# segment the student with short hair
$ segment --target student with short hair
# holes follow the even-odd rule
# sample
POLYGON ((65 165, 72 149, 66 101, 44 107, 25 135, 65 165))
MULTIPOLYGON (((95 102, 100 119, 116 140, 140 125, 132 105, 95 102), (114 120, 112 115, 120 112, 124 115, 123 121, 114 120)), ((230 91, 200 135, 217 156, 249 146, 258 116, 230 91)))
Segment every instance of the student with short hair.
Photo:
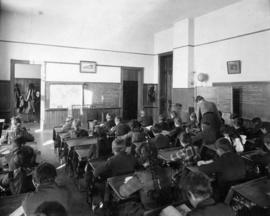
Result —
POLYGON ((130 131, 130 127, 126 124, 122 122, 122 118, 119 116, 115 116, 114 120, 115 124, 115 125, 109 132, 109 134, 115 135, 117 138, 117 136, 121 136, 126 134, 130 131))
POLYGON ((175 153, 171 154, 171 156, 170 156, 173 161, 181 160, 183 165, 186 166, 190 166, 196 164, 196 163, 199 158, 198 152, 194 146, 192 146, 192 140, 190 134, 183 132, 179 137, 180 143, 182 148, 175 153))
POLYGON ((32 216, 68 216, 67 212, 64 206, 60 203, 56 201, 46 201, 44 202, 38 206, 36 210, 35 209, 35 214, 32 216))
POLYGON ((81 121, 78 119, 74 119, 72 123, 72 131, 71 129, 69 133, 71 138, 76 138, 87 137, 89 135, 87 131, 86 130, 81 128, 82 126, 81 121))
POLYGON ((204 174, 200 172, 194 173, 192 172, 191 171, 185 179, 184 186, 184 190, 187 195, 188 199, 190 203, 194 208, 186 215, 189 216, 233 216, 234 214, 233 210, 228 206, 223 203, 216 203, 214 199, 212 198, 211 197, 212 193, 212 189, 210 179, 204 174))
POLYGON ((142 126, 142 127, 146 127, 152 125, 153 125, 153 117, 148 115, 147 116, 144 110, 142 110, 140 111, 140 115, 138 119, 138 120, 142 126))
POLYGON ((153 138, 148 141, 154 143, 157 149, 160 149, 170 147, 170 142, 169 137, 162 134, 162 129, 160 125, 158 124, 154 124, 152 128, 151 129, 154 135, 154 138, 153 138))
POLYGON ((230 183, 245 179, 246 173, 246 168, 244 160, 235 152, 233 147, 229 141, 225 138, 220 138, 216 141, 215 145, 216 147, 216 151, 219 156, 217 159, 210 163, 199 166, 199 170, 207 174, 208 175, 212 174, 216 174, 217 186, 219 190, 219 196, 221 199, 224 198, 229 188, 228 188, 230 183))
POLYGON ((100 177, 104 179, 110 177, 119 175, 132 172, 134 171, 136 166, 137 166, 137 163, 135 159, 132 155, 129 155, 125 152, 126 148, 124 140, 121 140, 116 138, 112 143, 112 148, 113 156, 108 159, 105 164, 99 167, 95 170, 94 174, 96 177, 100 177))
POLYGON ((38 206, 44 202, 47 201, 56 201, 63 205, 67 210, 69 207, 69 202, 70 196, 68 191, 65 187, 61 186, 58 185, 55 181, 57 174, 56 169, 52 164, 48 163, 44 163, 39 165, 36 169, 34 173, 33 181, 36 188, 36 191, 32 193, 27 194, 22 204, 24 211, 27 216, 33 214, 38 206))

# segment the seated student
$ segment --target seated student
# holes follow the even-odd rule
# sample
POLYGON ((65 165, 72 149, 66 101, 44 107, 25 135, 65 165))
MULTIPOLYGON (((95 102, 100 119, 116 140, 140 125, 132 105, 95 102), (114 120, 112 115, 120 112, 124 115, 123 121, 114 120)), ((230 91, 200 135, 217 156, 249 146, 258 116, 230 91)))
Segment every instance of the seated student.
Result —
POLYGON ((140 115, 138 119, 138 120, 142 126, 142 127, 146 127, 152 125, 153 125, 153 120, 152 116, 150 116, 146 115, 145 111, 143 110, 140 111, 140 115))
POLYGON ((86 137, 88 136, 88 132, 84 129, 81 128, 81 121, 78 119, 74 119, 72 123, 72 128, 70 129, 73 129, 69 131, 69 134, 70 138, 75 138, 86 137))
POLYGON ((94 173, 94 176, 103 178, 104 179, 110 177, 119 175, 132 172, 134 171, 136 166, 137 166, 137 162, 133 156, 129 155, 125 152, 126 147, 124 141, 116 138, 113 142, 112 145, 112 151, 114 155, 108 159, 106 163, 104 165, 97 168, 94 173))
POLYGON ((184 166, 190 166, 196 164, 197 160, 199 159, 198 150, 193 146, 192 145, 192 140, 190 134, 184 132, 182 133, 181 134, 179 138, 182 148, 180 150, 175 153, 171 154, 170 156, 173 161, 180 160, 181 160, 184 166))
POLYGON ((232 115, 231 117, 231 121, 232 127, 236 130, 238 134, 242 135, 246 135, 247 132, 243 126, 243 118, 240 117, 235 115, 232 115))
POLYGON ((257 162, 265 167, 266 167, 270 168, 270 133, 269 133, 265 135, 263 139, 263 143, 264 143, 262 148, 260 154, 254 156, 252 159, 253 160, 257 162))
POLYGON ((170 142, 169 137, 162 134, 162 132, 161 128, 159 124, 154 124, 152 128, 151 129, 154 135, 154 138, 152 138, 148 141, 154 143, 157 149, 160 149, 170 147, 170 142))
POLYGON ((65 121, 65 123, 61 126, 61 130, 58 132, 64 133, 68 132, 72 127, 73 118, 70 116, 68 116, 65 121))
POLYGON ((33 216, 68 216, 67 212, 64 206, 60 203, 56 201, 46 201, 42 203, 36 208, 35 213, 34 212, 33 216))
POLYGON ((189 121, 186 126, 188 128, 192 131, 193 129, 197 129, 199 128, 197 122, 197 117, 195 112, 193 112, 190 114, 189 121))
POLYGON ((242 138, 240 134, 232 127, 225 125, 221 128, 221 134, 222 134, 224 138, 228 139, 231 144, 236 152, 240 153, 244 151, 244 147, 246 140, 242 138))
POLYGON ((252 128, 248 129, 247 132, 247 139, 253 144, 253 148, 257 148, 257 147, 261 148, 263 145, 263 138, 267 131, 264 127, 262 121, 259 117, 256 117, 252 119, 252 128))
POLYGON ((107 113, 106 116, 106 121, 105 123, 100 125, 100 126, 104 127, 104 128, 108 133, 115 125, 115 123, 113 118, 111 114, 109 113, 107 113))
POLYGON ((24 136, 24 128, 22 127, 21 120, 19 117, 12 117, 11 120, 11 124, 10 128, 6 134, 1 141, 1 144, 12 144, 13 140, 24 136))
POLYGON ((125 140, 126 146, 130 146, 128 145, 131 144, 130 152, 131 154, 135 153, 136 150, 135 149, 139 147, 140 143, 146 139, 144 138, 148 135, 145 132, 144 128, 142 128, 140 122, 139 124, 138 120, 132 120, 130 124, 131 130, 126 134, 122 136, 118 136, 118 140, 119 139, 125 140))
POLYGON ((11 194, 18 194, 33 191, 34 189, 31 178, 31 174, 32 170, 36 163, 35 164, 35 159, 34 150, 29 146, 22 146, 12 153, 10 158, 8 162, 9 172, 8 174, 1 174, 0 177, 0 185, 5 188, 9 190, 11 194))
POLYGON ((199 172, 197 173, 190 172, 188 175, 185 179, 184 190, 187 196, 190 203, 194 208, 186 215, 189 216, 231 216, 235 215, 232 209, 228 206, 223 203, 216 203, 214 199, 212 198, 211 197, 212 193, 212 189, 210 179, 204 174, 199 172))
POLYGON ((39 165, 35 171, 33 181, 35 185, 36 189, 36 191, 32 193, 27 194, 22 204, 22 206, 26 215, 32 215, 35 211, 39 205, 46 201, 54 201, 58 202, 63 205, 66 209, 69 209, 69 201, 70 197, 69 193, 67 189, 58 185, 55 181, 57 174, 56 169, 52 164, 46 163, 44 163, 39 165))
POLYGON ((170 117, 171 118, 167 119, 167 123, 169 128, 169 130, 171 130, 175 127, 174 124, 174 119, 178 117, 177 114, 177 112, 172 110, 170 113, 170 117))
POLYGON ((182 123, 180 118, 176 117, 175 119, 174 117, 174 128, 167 133, 163 133, 163 134, 168 136, 170 138, 170 142, 175 146, 180 146, 179 140, 177 138, 184 130, 183 126, 182 128, 182 123))
POLYGON ((117 116, 114 118, 115 126, 111 128, 111 131, 110 129, 109 134, 114 134, 117 138, 117 136, 121 136, 126 134, 130 131, 130 127, 126 124, 121 122, 122 120, 120 116, 117 116))
POLYGON ((217 187, 219 190, 219 194, 217 194, 221 200, 222 199, 226 197, 225 196, 229 189, 229 184, 236 181, 244 179, 246 174, 246 168, 244 160, 235 152, 232 146, 229 141, 225 138, 220 138, 216 141, 215 145, 216 147, 216 151, 219 156, 217 159, 210 163, 206 164, 201 163, 200 161, 198 162, 199 168, 199 170, 209 175, 214 173, 216 176, 217 187))
POLYGON ((162 114, 160 114, 158 120, 158 125, 159 123, 163 131, 169 131, 169 126, 167 122, 166 123, 166 119, 164 115, 162 114))

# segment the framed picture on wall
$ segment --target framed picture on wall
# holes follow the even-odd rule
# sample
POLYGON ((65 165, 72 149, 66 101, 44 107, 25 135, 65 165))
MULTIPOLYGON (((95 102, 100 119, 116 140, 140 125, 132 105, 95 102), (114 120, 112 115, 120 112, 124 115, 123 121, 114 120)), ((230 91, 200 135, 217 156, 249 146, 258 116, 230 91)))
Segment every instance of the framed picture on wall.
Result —
POLYGON ((83 73, 96 73, 96 62, 90 61, 80 61, 80 72, 83 73))
POLYGON ((237 61, 227 61, 227 68, 228 74, 240 74, 241 72, 241 61, 239 60, 235 60, 237 61))

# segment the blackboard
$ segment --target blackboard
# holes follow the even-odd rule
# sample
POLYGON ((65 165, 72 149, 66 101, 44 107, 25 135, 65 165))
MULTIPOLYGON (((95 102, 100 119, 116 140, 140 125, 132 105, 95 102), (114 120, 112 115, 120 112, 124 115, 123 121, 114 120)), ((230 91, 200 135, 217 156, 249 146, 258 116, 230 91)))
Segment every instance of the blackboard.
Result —
POLYGON ((49 108, 71 108, 72 105, 82 105, 83 99, 82 100, 83 94, 83 90, 82 84, 51 84, 49 88, 49 96, 50 94, 49 102, 50 100, 49 108))

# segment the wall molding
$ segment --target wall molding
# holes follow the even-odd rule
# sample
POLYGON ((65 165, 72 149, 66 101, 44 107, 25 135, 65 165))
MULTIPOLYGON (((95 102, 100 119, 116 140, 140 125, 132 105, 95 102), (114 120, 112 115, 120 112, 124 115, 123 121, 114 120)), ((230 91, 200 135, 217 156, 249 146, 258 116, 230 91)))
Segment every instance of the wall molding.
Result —
POLYGON ((244 81, 242 82, 215 82, 211 84, 213 85, 208 87, 211 87, 227 86, 247 85, 252 84, 270 84, 270 81, 244 81))
POLYGON ((155 54, 147 53, 135 52, 123 51, 119 50, 103 49, 87 47, 74 46, 62 45, 57 44, 41 43, 30 42, 20 41, 6 40, 0 39, 0 42, 5 43, 9 43, 22 44, 27 45, 44 46, 51 47, 64 48, 71 49, 86 50, 95 51, 104 52, 108 52, 124 54, 140 55, 151 56, 155 56, 155 54))
POLYGON ((265 32, 270 31, 270 28, 265 28, 267 29, 264 29, 256 31, 243 34, 240 34, 238 35, 225 38, 212 41, 202 43, 193 45, 189 44, 173 48, 173 50, 175 50, 185 48, 191 47, 194 48, 202 46, 211 44, 216 43, 222 42, 224 41, 231 40, 239 38, 248 36, 261 33, 265 32))

